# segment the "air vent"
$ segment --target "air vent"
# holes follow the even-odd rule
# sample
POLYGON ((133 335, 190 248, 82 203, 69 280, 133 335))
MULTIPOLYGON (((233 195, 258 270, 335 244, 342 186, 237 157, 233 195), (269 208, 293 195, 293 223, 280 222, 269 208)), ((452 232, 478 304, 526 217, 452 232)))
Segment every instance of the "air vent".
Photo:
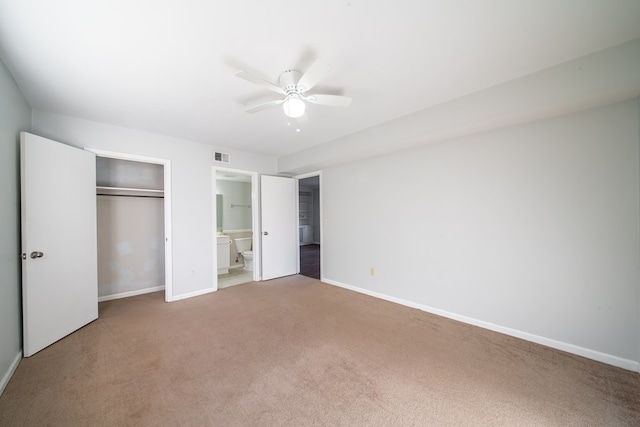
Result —
POLYGON ((218 152, 214 152, 214 161, 224 163, 230 163, 230 154, 226 153, 218 152))

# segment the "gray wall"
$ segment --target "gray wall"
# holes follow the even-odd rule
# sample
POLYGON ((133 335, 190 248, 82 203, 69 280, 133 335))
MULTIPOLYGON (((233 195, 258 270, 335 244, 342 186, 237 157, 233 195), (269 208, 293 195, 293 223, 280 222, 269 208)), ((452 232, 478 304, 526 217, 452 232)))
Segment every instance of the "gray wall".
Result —
POLYGON ((98 297, 107 297, 125 293, 159 288, 165 286, 164 200, 158 198, 109 196, 97 196, 98 281, 98 297))
POLYGON ((164 169, 163 165, 103 157, 96 157, 96 185, 101 186, 127 188, 149 189, 160 190, 164 188, 164 169))
POLYGON ((324 258, 324 277, 333 283, 418 306, 435 312, 632 369, 638 369, 640 324, 638 293, 640 284, 639 261, 639 115, 637 99, 585 111, 506 128, 341 165, 323 170, 324 258))
POLYGON ((3 391, 14 363, 21 355, 22 342, 20 262, 18 256, 20 249, 19 188, 19 131, 30 131, 31 109, 4 65, 0 60, 0 201, 0 279, 0 393, 3 391))

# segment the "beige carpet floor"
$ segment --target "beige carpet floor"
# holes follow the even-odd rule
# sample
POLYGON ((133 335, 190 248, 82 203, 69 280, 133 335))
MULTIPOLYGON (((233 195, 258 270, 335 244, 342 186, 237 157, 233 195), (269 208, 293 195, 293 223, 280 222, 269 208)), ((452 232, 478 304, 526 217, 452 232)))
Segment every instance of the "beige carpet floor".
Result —
POLYGON ((100 319, 20 363, 0 400, 0 426, 313 426, 640 426, 640 375, 545 347, 334 287, 300 275, 271 281, 234 286, 212 294, 168 304, 159 293, 100 303, 100 319))

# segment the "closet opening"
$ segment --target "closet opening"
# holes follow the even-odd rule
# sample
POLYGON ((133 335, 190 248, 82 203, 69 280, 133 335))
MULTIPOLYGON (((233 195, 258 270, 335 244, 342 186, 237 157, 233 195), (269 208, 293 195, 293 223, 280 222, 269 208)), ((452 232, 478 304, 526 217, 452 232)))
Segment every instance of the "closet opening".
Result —
POLYGON ((170 221, 170 190, 169 186, 170 166, 169 161, 138 156, 94 151, 96 155, 96 189, 98 266, 98 301, 104 301, 154 292, 163 291, 167 302, 172 300, 171 274, 170 221))

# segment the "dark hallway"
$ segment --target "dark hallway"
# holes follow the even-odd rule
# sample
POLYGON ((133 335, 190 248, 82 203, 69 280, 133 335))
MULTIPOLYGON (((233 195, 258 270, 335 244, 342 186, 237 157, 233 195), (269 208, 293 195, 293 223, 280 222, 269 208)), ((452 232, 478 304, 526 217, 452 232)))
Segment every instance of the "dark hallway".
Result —
POLYGON ((320 244, 309 244, 300 246, 300 274, 306 276, 314 278, 320 280, 320 244))

